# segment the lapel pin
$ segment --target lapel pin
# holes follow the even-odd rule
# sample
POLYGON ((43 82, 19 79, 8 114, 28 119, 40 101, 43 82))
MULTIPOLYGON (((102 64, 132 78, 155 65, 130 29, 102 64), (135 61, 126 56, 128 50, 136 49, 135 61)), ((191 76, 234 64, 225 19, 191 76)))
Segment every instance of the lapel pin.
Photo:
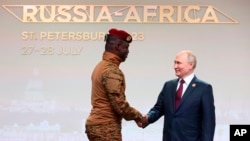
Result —
POLYGON ((196 87, 196 84, 194 83, 193 82, 192 87, 196 87))

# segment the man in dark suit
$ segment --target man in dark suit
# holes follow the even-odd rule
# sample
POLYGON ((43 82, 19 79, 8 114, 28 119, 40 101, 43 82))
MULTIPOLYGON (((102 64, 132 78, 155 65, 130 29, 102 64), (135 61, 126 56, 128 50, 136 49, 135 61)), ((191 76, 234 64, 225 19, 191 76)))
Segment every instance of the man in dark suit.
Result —
POLYGON ((215 128, 215 110, 213 94, 213 90, 211 85, 197 78, 194 72, 196 65, 196 58, 194 54, 190 51, 185 50, 178 53, 174 61, 174 65, 175 73, 178 78, 168 81, 164 84, 163 88, 159 95, 156 103, 152 109, 144 116, 144 120, 140 125, 145 128, 149 124, 153 123, 158 120, 162 116, 164 116, 163 141, 213 141, 214 134, 215 128), (181 80, 184 84, 179 84, 181 80), (180 96, 176 95, 176 93, 180 93, 180 96))

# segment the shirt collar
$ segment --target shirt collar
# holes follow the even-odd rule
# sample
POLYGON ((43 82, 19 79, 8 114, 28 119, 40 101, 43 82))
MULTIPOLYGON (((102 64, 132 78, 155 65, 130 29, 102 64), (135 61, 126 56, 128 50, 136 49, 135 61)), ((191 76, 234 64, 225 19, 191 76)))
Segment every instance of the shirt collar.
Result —
POLYGON ((122 61, 123 60, 119 59, 121 58, 116 55, 110 52, 105 51, 103 54, 103 60, 105 60, 113 63, 117 65, 118 67, 122 61))
MULTIPOLYGON (((188 86, 189 84, 192 80, 194 77, 194 73, 191 74, 185 78, 184 79, 185 82, 188 86)), ((180 78, 179 81, 181 80, 180 78)))

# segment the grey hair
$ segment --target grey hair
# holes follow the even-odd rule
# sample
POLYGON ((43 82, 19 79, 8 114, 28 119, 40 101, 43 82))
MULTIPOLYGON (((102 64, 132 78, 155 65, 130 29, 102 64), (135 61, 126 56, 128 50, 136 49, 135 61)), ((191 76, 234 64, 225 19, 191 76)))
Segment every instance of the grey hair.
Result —
POLYGON ((195 69, 197 64, 197 60, 195 55, 193 55, 195 54, 188 50, 184 51, 188 54, 187 55, 188 62, 190 62, 194 63, 193 69, 195 69))

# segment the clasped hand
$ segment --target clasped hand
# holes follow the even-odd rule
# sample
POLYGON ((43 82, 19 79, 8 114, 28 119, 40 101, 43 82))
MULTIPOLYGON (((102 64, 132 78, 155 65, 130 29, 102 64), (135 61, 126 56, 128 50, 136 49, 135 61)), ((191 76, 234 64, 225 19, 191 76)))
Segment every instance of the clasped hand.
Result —
POLYGON ((143 128, 144 128, 149 124, 148 121, 148 116, 146 115, 144 115, 140 120, 136 121, 137 126, 143 128))

